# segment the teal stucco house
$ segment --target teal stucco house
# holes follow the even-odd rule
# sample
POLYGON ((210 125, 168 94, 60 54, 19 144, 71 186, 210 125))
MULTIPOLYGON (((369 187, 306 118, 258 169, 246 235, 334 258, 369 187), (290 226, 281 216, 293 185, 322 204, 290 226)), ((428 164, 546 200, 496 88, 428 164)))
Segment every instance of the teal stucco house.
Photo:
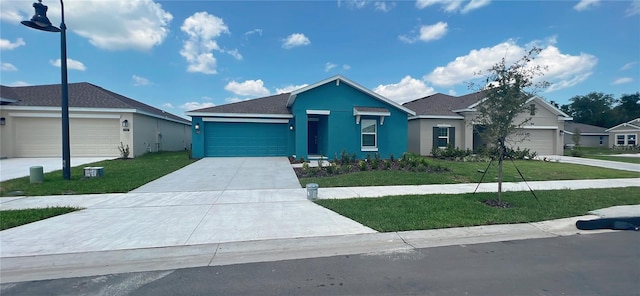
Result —
POLYGON ((416 113, 340 75, 337 75, 307 86, 289 93, 285 93, 228 104, 191 111, 185 114, 192 117, 192 156, 196 158, 209 157, 254 156, 283 156, 308 159, 317 158, 321 156, 332 158, 344 150, 361 158, 378 153, 381 158, 388 158, 392 154, 397 157, 406 152, 408 143, 408 118, 416 113))

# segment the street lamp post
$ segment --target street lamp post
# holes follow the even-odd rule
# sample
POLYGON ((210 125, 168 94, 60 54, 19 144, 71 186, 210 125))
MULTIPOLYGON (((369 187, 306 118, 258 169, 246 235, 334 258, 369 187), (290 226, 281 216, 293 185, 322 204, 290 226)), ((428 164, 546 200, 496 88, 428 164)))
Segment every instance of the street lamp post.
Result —
POLYGON ((26 26, 43 31, 54 32, 61 32, 61 93, 62 101, 61 105, 62 113, 62 158, 63 180, 70 180, 71 174, 70 168, 71 164, 70 157, 69 117, 68 89, 67 68, 66 35, 66 25, 64 21, 64 7, 63 0, 60 0, 61 8, 61 21, 60 28, 53 26, 47 17, 46 14, 48 7, 42 4, 42 0, 38 0, 38 2, 33 4, 35 11, 34 16, 28 21, 22 21, 21 23, 26 26))

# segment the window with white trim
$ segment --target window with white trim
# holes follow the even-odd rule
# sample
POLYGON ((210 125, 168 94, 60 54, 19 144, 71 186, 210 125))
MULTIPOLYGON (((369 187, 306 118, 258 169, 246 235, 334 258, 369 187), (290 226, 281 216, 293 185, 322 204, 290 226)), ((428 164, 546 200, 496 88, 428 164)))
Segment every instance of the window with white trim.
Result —
POLYGON ((633 145, 635 146, 637 142, 636 139, 636 134, 631 134, 627 135, 627 145, 633 145))
POLYGON ((377 124, 376 120, 368 119, 361 119, 361 151, 377 151, 377 124))
POLYGON ((447 148, 447 147, 449 143, 449 128, 445 128, 441 127, 439 128, 438 129, 438 137, 437 141, 438 145, 438 148, 447 148))
POLYGON ((616 137, 616 145, 621 146, 627 145, 632 146, 638 145, 637 144, 637 134, 617 134, 616 137))

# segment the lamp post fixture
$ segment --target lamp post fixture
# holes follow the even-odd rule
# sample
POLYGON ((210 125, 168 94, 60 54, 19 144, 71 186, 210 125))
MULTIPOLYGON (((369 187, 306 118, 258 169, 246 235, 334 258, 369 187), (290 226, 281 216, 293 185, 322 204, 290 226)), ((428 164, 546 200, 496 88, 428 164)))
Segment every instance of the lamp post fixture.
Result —
POLYGON ((28 21, 21 21, 22 24, 31 28, 51 32, 61 32, 61 93, 62 101, 61 105, 62 113, 62 158, 63 180, 70 180, 71 174, 70 168, 71 164, 70 159, 69 115, 68 90, 67 67, 66 36, 66 26, 64 20, 64 5, 62 0, 60 0, 61 10, 61 21, 60 28, 53 26, 47 17, 46 14, 48 7, 42 4, 42 0, 38 0, 38 2, 33 4, 35 11, 34 16, 28 21))

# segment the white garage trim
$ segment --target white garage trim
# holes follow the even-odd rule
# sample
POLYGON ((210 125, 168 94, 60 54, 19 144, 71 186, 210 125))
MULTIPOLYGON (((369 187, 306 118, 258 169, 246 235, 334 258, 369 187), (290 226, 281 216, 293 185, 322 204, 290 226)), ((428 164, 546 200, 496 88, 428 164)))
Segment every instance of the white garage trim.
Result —
MULTIPOLYGON (((42 118, 61 118, 61 114, 49 113, 9 113, 9 117, 21 117, 42 118)), ((112 119, 120 119, 121 115, 101 114, 69 114, 69 118, 91 118, 112 119)))
POLYGON ((217 122, 240 123, 274 123, 285 124, 289 123, 289 119, 274 119, 252 118, 203 118, 204 123, 205 122, 217 122))

